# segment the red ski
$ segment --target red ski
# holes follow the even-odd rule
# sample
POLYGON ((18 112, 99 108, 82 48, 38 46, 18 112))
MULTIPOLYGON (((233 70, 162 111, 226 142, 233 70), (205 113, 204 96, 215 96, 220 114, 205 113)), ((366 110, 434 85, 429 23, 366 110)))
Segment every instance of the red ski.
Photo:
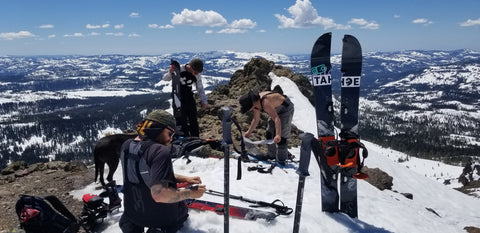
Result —
MULTIPOLYGON (((264 219, 268 221, 272 220, 278 216, 276 213, 265 211, 253 209, 252 208, 235 206, 229 205, 229 212, 230 216, 231 216, 248 220, 264 219)), ((209 201, 194 199, 184 200, 189 208, 201 210, 212 211, 218 214, 224 214, 224 204, 209 201)))

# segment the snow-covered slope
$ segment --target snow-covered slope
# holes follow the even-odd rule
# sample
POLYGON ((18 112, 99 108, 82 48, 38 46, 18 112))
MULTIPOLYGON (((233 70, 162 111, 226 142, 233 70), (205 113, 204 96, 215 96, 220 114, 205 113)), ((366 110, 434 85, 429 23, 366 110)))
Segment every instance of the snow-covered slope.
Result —
MULTIPOLYGON (((325 213, 321 211, 320 192, 320 170, 312 156, 309 169, 310 175, 306 180, 300 229, 301 233, 334 232, 342 233, 349 232, 376 232, 419 233, 430 232, 441 233, 464 232, 463 228, 467 226, 480 227, 480 199, 465 195, 434 179, 441 171, 446 174, 455 173, 462 168, 437 163, 426 165, 426 161, 412 159, 406 164, 398 164, 398 158, 407 156, 405 154, 364 141, 369 151, 369 156, 366 160, 366 166, 373 168, 378 167, 393 177, 393 189, 381 191, 362 180, 358 180, 358 195, 359 215, 358 219, 350 219, 347 215, 339 213, 325 213), (413 193, 413 199, 408 199, 400 193, 413 193)), ((253 164, 242 163, 243 175, 241 180, 234 180, 237 165, 235 160, 230 161, 230 193, 252 199, 270 202, 276 199, 282 200, 287 206, 295 208, 298 177, 294 169, 274 169, 271 175, 254 172, 247 172, 247 167, 253 164)), ((192 162, 188 164, 181 159, 174 162, 174 168, 177 173, 193 176, 200 176, 208 189, 223 191, 223 181, 224 161, 212 158, 206 159, 191 157, 192 162)), ((287 91, 296 107, 293 123, 298 127, 308 132, 315 133, 315 116, 313 107, 286 78, 269 75, 273 80, 272 86, 278 84, 287 91)), ((280 233, 292 231, 294 215, 280 216, 271 222, 230 219, 230 232, 273 232, 280 233)), ((223 216, 214 213, 189 210, 190 217, 181 233, 206 233, 223 232, 223 216)), ((118 224, 123 209, 110 216, 102 226, 103 232, 111 233, 120 231, 118 224)), ((78 199, 85 193, 96 192, 93 184, 72 192, 78 199)), ((202 198, 222 202, 224 198, 206 195, 202 198)), ((118 183, 122 183, 121 168, 114 175, 118 183)), ((247 204, 231 199, 231 205, 247 206, 247 204)), ((299 148, 291 148, 291 153, 299 157, 299 148)))

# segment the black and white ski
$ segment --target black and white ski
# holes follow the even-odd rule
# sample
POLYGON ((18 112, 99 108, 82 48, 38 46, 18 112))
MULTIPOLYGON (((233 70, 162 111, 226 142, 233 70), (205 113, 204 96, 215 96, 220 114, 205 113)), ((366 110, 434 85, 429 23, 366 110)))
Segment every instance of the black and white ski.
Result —
MULTIPOLYGON (((341 63, 341 110, 340 114, 341 122, 341 127, 340 136, 341 140, 349 143, 353 143, 357 142, 359 138, 358 125, 358 117, 359 101, 360 85, 362 65, 362 52, 360 44, 356 38, 350 35, 345 35, 343 39, 343 43, 341 63)), ((357 180, 353 177, 357 172, 358 152, 358 148, 351 154, 350 158, 345 158, 344 164, 352 163, 356 166, 345 167, 340 170, 340 211, 345 213, 353 218, 358 217, 357 198, 357 180)))
MULTIPOLYGON (((315 98, 315 102, 317 130, 318 137, 321 142, 325 142, 335 140, 334 128, 333 119, 334 121, 332 94, 331 81, 331 65, 330 58, 331 42, 332 32, 324 34, 317 39, 312 49, 311 58, 311 64, 312 80, 315 98)), ((321 192, 322 211, 331 212, 338 212, 339 197, 337 189, 337 179, 338 175, 336 167, 330 167, 324 154, 324 149, 321 145, 316 147, 312 147, 315 157, 321 169, 321 192)))
POLYGON ((321 169, 322 210, 328 212, 336 212, 340 210, 353 218, 357 217, 357 183, 355 178, 360 179, 366 178, 366 175, 358 173, 357 168, 363 166, 363 162, 359 166, 359 150, 363 149, 366 158, 366 148, 359 142, 358 125, 358 110, 362 60, 361 46, 356 38, 350 35, 345 35, 343 42, 341 70, 342 74, 341 81, 341 107, 340 111, 341 123, 340 139, 335 139, 331 82, 331 68, 330 57, 331 33, 325 33, 315 42, 311 56, 312 82, 314 89, 316 104, 317 130, 319 139, 312 142, 312 150, 321 169))

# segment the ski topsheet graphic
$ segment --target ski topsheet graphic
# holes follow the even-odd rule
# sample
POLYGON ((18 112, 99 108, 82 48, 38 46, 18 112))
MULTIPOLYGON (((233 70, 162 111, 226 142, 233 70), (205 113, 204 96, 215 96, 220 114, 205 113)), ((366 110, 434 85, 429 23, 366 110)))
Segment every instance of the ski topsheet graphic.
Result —
MULTIPOLYGON (((311 58, 312 83, 314 91, 317 127, 317 133, 320 140, 324 142, 335 140, 333 119, 334 121, 331 81, 331 66, 330 59, 331 41, 332 33, 325 33, 317 39, 312 49, 311 58)), ((338 205, 339 197, 337 189, 337 184, 338 176, 336 168, 328 166, 326 162, 326 158, 323 152, 323 148, 311 147, 316 149, 314 151, 321 170, 321 192, 322 211, 330 212, 334 212, 338 211, 338 205)))
POLYGON ((350 35, 345 35, 343 41, 341 71, 342 75, 340 80, 332 79, 331 73, 330 52, 332 33, 325 33, 317 39, 312 49, 311 58, 312 83, 314 90, 318 140, 312 143, 312 149, 321 169, 321 187, 322 211, 332 212, 343 211, 351 217, 357 217, 357 186, 356 179, 363 179, 367 176, 358 172, 364 164, 360 162, 359 153, 362 149, 365 158, 367 154, 364 145, 359 142, 358 121, 358 109, 361 78, 362 58, 361 46, 356 38, 350 35), (341 83, 341 102, 340 117, 341 128, 340 137, 336 140, 334 128, 334 113, 332 97, 332 83, 341 83))
POLYGON ((341 71, 342 75, 341 80, 341 132, 340 136, 343 138, 353 137, 358 138, 358 111, 361 75, 362 63, 362 54, 361 47, 357 39, 350 35, 346 35, 343 39, 343 43, 341 63, 341 71))
MULTIPOLYGON (((331 88, 331 65, 330 60, 331 38, 331 33, 325 33, 317 39, 313 47, 311 55, 311 63, 312 81, 316 103, 317 131, 319 137, 334 137, 333 114, 332 89, 331 88)), ((328 138, 331 140, 335 138, 328 138)))

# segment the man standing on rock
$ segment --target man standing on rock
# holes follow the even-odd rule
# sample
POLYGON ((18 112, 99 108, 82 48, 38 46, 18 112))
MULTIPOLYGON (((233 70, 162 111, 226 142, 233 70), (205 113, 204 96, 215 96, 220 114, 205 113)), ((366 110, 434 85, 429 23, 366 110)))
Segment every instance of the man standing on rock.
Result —
MULTIPOLYGON (((197 109, 192 89, 192 85, 195 83, 197 91, 201 100, 201 111, 205 110, 207 107, 207 100, 202 81, 202 77, 200 74, 203 70, 203 62, 199 59, 193 59, 187 64, 180 66, 180 91, 179 89, 180 97, 180 116, 177 120, 177 124, 181 125, 182 136, 192 136, 199 137, 199 128, 197 116, 197 109)), ((172 80, 174 76, 175 67, 171 66, 168 72, 163 75, 163 80, 168 81, 172 80)))
POLYGON ((247 139, 257 126, 260 120, 260 111, 263 109, 270 117, 268 121, 266 136, 267 139, 273 139, 274 144, 268 144, 268 156, 274 159, 276 159, 279 164, 285 165, 289 153, 288 150, 288 141, 291 131, 291 124, 294 112, 294 105, 287 96, 275 92, 267 91, 259 93, 256 90, 242 96, 239 101, 241 108, 241 112, 244 114, 249 111, 253 110, 254 115, 248 131, 244 135, 247 139))

